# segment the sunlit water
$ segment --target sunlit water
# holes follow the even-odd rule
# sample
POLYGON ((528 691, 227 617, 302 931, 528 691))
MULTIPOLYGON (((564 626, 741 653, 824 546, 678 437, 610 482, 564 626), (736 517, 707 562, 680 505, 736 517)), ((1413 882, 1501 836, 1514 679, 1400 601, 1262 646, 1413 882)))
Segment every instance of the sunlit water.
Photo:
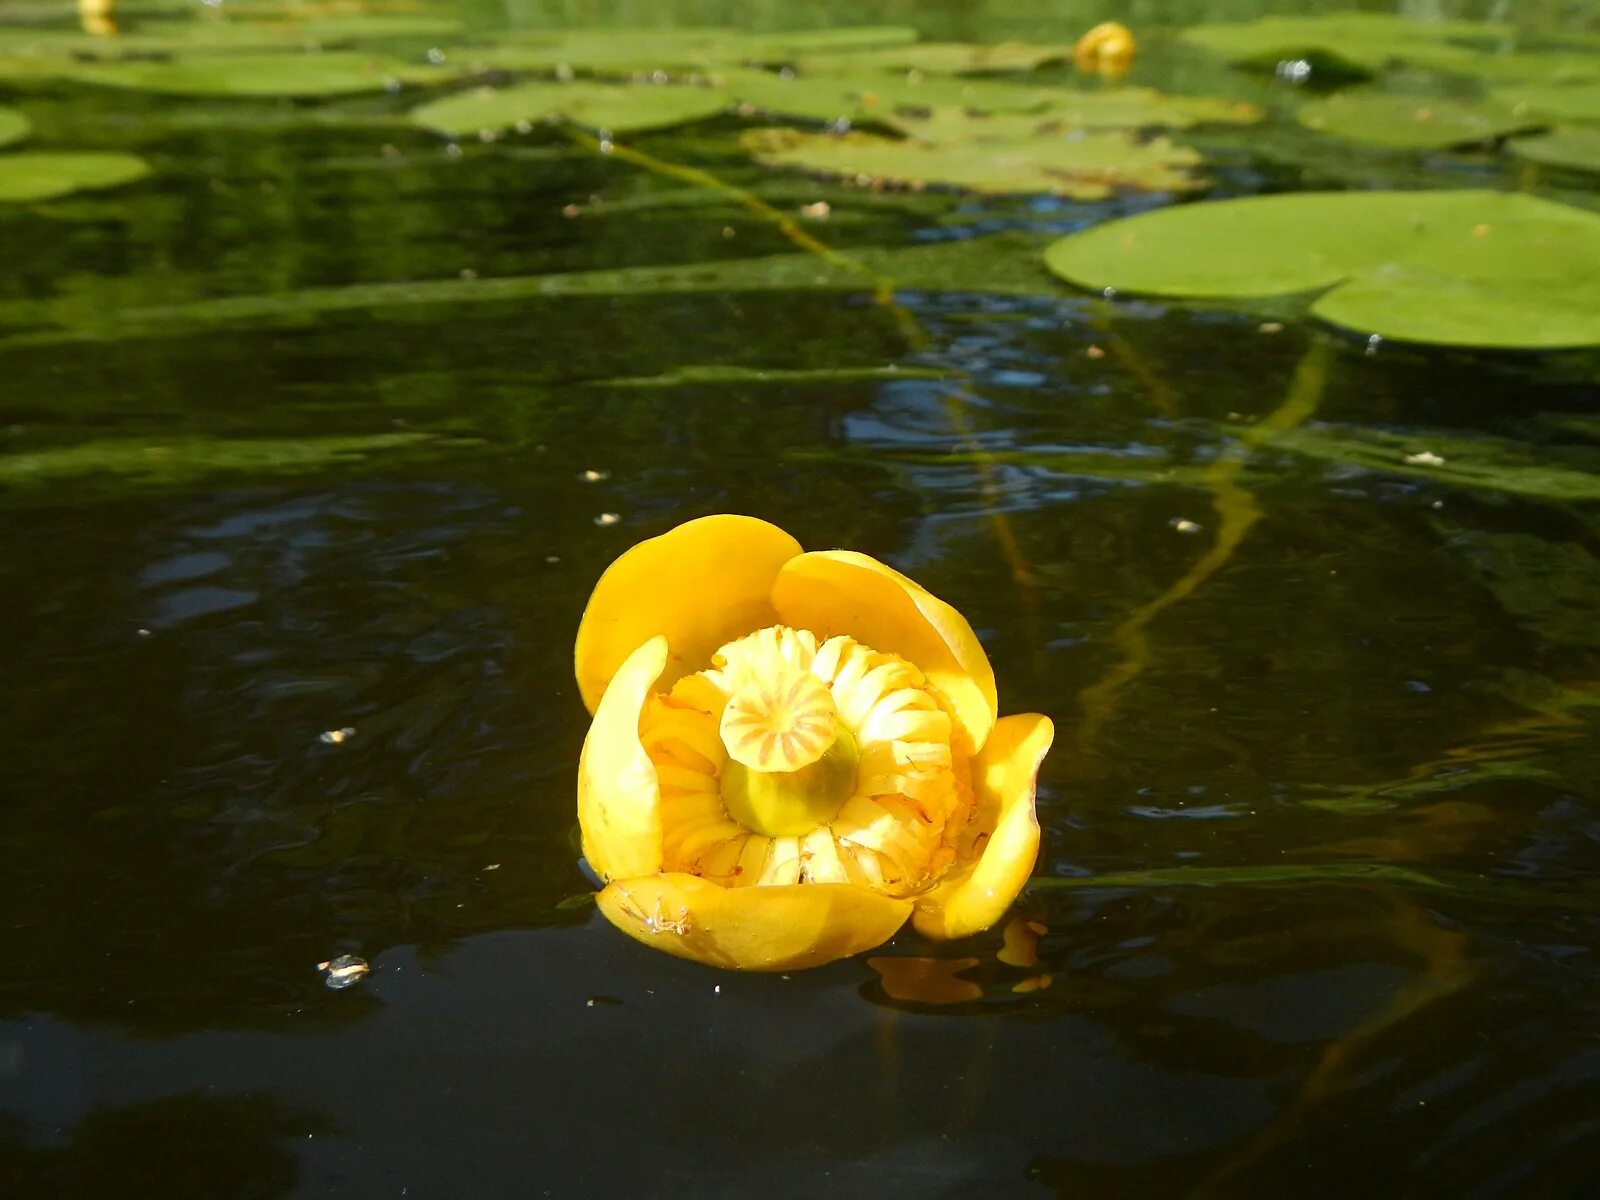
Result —
MULTIPOLYGON (((296 289, 496 277, 778 254, 792 249, 764 220, 716 198, 654 203, 685 188, 544 137, 452 153, 399 121, 403 99, 344 103, 347 125, 308 124, 284 106, 214 106, 42 91, 20 100, 39 126, 86 145, 139 145, 160 174, 128 192, 0 212, 0 506, 0 1194, 165 1197, 883 1196, 1581 1196, 1600 1180, 1600 752, 1600 528, 1588 506, 1238 440, 1314 374, 1312 431, 1385 430, 1447 458, 1449 439, 1503 438, 1538 464, 1596 468, 1594 358, 1368 349, 1294 319, 1083 298, 902 293, 898 313, 851 294, 723 292, 381 303, 303 312, 296 289), (843 964, 789 978, 725 975, 647 952, 594 916, 576 849, 573 772, 587 722, 570 676, 572 634, 589 587, 606 562, 635 540, 712 510, 778 520, 809 546, 848 545, 903 568, 968 614, 995 662, 1004 710, 1051 713, 1059 736, 1040 783, 1045 847, 1017 913, 1041 927, 1035 966, 1000 961, 1001 930, 950 946, 902 935, 878 954, 966 964, 843 964), (276 296, 283 309, 219 323, 121 325, 117 313, 212 298, 276 296), (659 377, 703 367, 856 371, 855 377, 684 382, 659 377), (1222 531, 1242 525, 1239 544, 1202 567, 1222 531), (345 953, 371 965, 328 986, 345 953)), ((838 248, 1074 229, 1150 202, 960 201, 860 193, 790 177, 780 208, 828 199, 815 233, 838 248)), ((1215 167, 1222 195, 1298 186, 1283 166, 1234 146, 1215 167)), ((762 183, 723 139, 646 139, 656 154, 762 183)), ((1311 184, 1393 180, 1413 167, 1332 151, 1311 184)), ((1189 67, 1179 86, 1260 94, 1267 86, 1189 67)), ((931 33, 984 36, 958 19, 929 17, 931 33)), ((1496 182, 1493 168, 1447 161, 1434 168, 1496 182)))

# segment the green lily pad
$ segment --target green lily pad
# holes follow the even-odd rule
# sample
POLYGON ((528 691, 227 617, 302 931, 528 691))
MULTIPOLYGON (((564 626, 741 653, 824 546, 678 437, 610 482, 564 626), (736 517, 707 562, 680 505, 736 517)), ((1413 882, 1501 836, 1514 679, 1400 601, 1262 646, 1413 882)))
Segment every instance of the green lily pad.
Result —
POLYGON ((848 53, 823 54, 803 56, 797 65, 804 71, 820 73, 863 70, 906 71, 952 75, 1028 71, 1071 58, 1071 46, 1011 42, 989 45, 956 42, 942 43, 931 42, 848 53))
POLYGON ((1538 128, 1540 121, 1490 107, 1424 97, 1386 93, 1334 95, 1302 105, 1297 114, 1297 121, 1307 128, 1347 140, 1396 149, 1438 149, 1490 141, 1538 128))
POLYGON ((206 97, 311 98, 383 92, 404 83, 440 83, 454 77, 457 72, 447 67, 413 65, 352 52, 330 52, 306 54, 207 55, 199 58, 81 65, 63 73, 75 82, 178 96, 206 97))
POLYGON ((963 109, 991 113, 1035 112, 1049 106, 1054 95, 1045 89, 973 79, 934 77, 921 79, 869 72, 847 75, 796 75, 791 78, 765 71, 730 71, 718 77, 718 81, 739 104, 773 114, 825 122, 892 123, 898 114, 944 108, 963 109))
POLYGON ((954 117, 943 118, 946 141, 897 140, 856 133, 842 135, 801 133, 793 130, 758 130, 746 135, 742 142, 763 165, 796 168, 859 180, 885 181, 909 186, 938 185, 991 194, 1051 193, 1086 200, 1104 199, 1119 190, 1185 192, 1203 187, 1205 183, 1188 172, 1202 162, 1199 153, 1161 138, 1143 143, 1125 131, 1021 139, 948 136, 954 117))
POLYGON ((1404 46, 1397 55, 1406 64, 1448 74, 1463 76, 1487 83, 1507 83, 1514 82, 1547 83, 1582 81, 1600 78, 1600 54, 1560 53, 1531 51, 1485 52, 1458 45, 1414 43, 1404 46))
POLYGON ((0 147, 23 139, 31 130, 31 124, 23 114, 12 109, 0 108, 0 147))
POLYGON ((1507 143, 1507 149, 1517 156, 1538 163, 1567 169, 1600 174, 1600 129, 1577 127, 1563 127, 1539 136, 1514 139, 1507 143))
POLYGON ((716 115, 728 108, 729 96, 717 88, 672 85, 627 85, 579 81, 570 83, 534 82, 503 88, 481 88, 448 97, 413 110, 410 118, 417 124, 452 136, 487 130, 504 130, 525 122, 566 119, 583 126, 622 134, 670 127, 716 115))
POLYGON ((940 140, 982 133, 995 138, 1017 139, 1082 129, 1188 128, 1201 123, 1249 124, 1260 121, 1265 114, 1257 106, 1203 97, 1167 96, 1153 89, 1132 87, 1104 91, 1063 93, 1037 114, 1002 114, 974 117, 961 109, 939 109, 916 116, 898 114, 892 123, 898 128, 923 140, 940 140))
POLYGON ((1581 121, 1600 121, 1600 82, 1583 84, 1555 84, 1540 86, 1509 87, 1491 92, 1491 100, 1502 104, 1519 114, 1562 120, 1581 121))
POLYGON ((1081 287, 1176 297, 1244 298, 1316 293, 1310 313, 1358 333, 1421 343, 1498 347, 1562 347, 1600 344, 1600 215, 1525 195, 1467 190, 1446 192, 1303 193, 1246 198, 1167 209, 1104 224, 1059 240, 1045 254, 1053 272, 1081 287))
POLYGON ((808 32, 753 35, 721 27, 679 27, 671 28, 586 28, 501 35, 493 44, 459 51, 457 56, 476 63, 513 70, 553 70, 564 67, 577 72, 604 75, 649 74, 656 71, 680 73, 753 63, 787 63, 808 54, 845 50, 867 50, 915 41, 916 32, 902 27, 864 27, 808 32))
POLYGON ((1484 22, 1458 21, 1421 22, 1390 14, 1364 13, 1339 13, 1309 17, 1269 17, 1249 22, 1200 25, 1184 31, 1181 39, 1216 53, 1237 65, 1272 70, 1287 62, 1305 62, 1314 76, 1322 74, 1361 77, 1376 74, 1391 62, 1404 59, 1408 48, 1434 46, 1456 40, 1489 40, 1510 33, 1509 26, 1484 22))
POLYGON ((49 200, 76 192, 114 187, 142 179, 151 173, 149 165, 137 156, 119 153, 26 152, 0 155, 0 202, 25 202, 49 200))

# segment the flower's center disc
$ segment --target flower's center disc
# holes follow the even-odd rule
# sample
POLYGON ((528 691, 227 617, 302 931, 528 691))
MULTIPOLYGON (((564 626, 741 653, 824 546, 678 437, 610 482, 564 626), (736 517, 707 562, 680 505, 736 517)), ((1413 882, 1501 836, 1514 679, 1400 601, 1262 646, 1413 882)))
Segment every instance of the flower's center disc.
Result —
POLYGON ((731 759, 753 770, 768 772, 793 772, 818 761, 834 741, 839 727, 837 711, 829 688, 810 671, 779 665, 771 676, 750 680, 727 700, 720 722, 720 735, 731 759))
POLYGON ((841 726, 829 686, 809 671, 774 655, 762 664, 767 670, 748 672, 724 707, 718 731, 729 756, 720 791, 730 816, 747 828, 771 836, 798 836, 831 819, 854 789, 858 755, 854 738, 841 726))

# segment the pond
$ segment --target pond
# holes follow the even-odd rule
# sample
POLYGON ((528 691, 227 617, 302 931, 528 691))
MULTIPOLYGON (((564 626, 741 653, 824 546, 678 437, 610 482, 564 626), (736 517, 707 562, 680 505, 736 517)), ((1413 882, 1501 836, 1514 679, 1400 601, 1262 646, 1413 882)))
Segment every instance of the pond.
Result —
POLYGON ((38 2, 0 8, 0 221, 0 796, 0 1193, 13 1197, 1166 1196, 1582 1196, 1600 1174, 1600 344, 1594 130, 1600 35, 1582 3, 1405 5, 1408 14, 1510 23, 1402 38, 1212 27, 1335 7, 1245 0, 1153 6, 885 0, 872 4, 190 4, 154 2, 109 13, 38 2), (726 972, 649 951, 597 914, 579 843, 574 779, 589 720, 573 679, 573 637, 595 579, 628 546, 718 511, 765 517, 808 546, 874 554, 964 612, 994 663, 1002 711, 1048 713, 1057 733, 1039 780, 1040 857, 1012 912, 987 933, 942 943, 907 929, 871 954, 788 974, 726 972), (1346 206, 1218 231, 1149 223, 1263 195, 1460 192, 1462 235, 1397 284, 1390 214, 1345 227, 1346 206), (1075 70, 1072 43, 1107 17, 1132 27, 1138 56, 1120 81, 1075 70), (874 83, 788 100, 779 64, 810 88, 849 54, 876 54, 874 83), (546 90, 576 72, 607 125, 551 125, 546 90), (901 60, 913 34, 930 43, 1030 43, 990 78, 959 48, 901 60), (1053 124, 993 111, 1005 86, 1076 106, 1053 124), (659 59, 674 83, 592 85, 659 59), (1300 231, 1320 244, 1317 275, 1294 274, 1300 231), (25 166, 7 156, 70 152, 94 160, 25 166))

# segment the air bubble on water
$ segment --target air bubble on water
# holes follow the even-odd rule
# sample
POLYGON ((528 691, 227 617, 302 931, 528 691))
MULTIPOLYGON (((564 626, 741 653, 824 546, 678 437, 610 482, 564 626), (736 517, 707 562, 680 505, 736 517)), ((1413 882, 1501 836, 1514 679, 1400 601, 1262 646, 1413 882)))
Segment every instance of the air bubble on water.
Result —
POLYGON ((1103 289, 1102 294, 1103 298, 1107 300, 1114 300, 1117 293, 1114 287, 1108 286, 1103 289))
POLYGON ((330 990, 341 990, 357 983, 370 972, 371 966, 363 959, 355 955, 345 954, 318 964, 317 969, 324 973, 324 983, 330 990))
POLYGON ((447 54, 441 49, 436 47, 428 50, 426 57, 431 64, 436 65, 443 65, 447 59, 447 54))
POLYGON ((1376 333, 1369 336, 1366 344, 1365 353, 1370 356, 1375 355, 1384 340, 1382 335, 1376 333))

